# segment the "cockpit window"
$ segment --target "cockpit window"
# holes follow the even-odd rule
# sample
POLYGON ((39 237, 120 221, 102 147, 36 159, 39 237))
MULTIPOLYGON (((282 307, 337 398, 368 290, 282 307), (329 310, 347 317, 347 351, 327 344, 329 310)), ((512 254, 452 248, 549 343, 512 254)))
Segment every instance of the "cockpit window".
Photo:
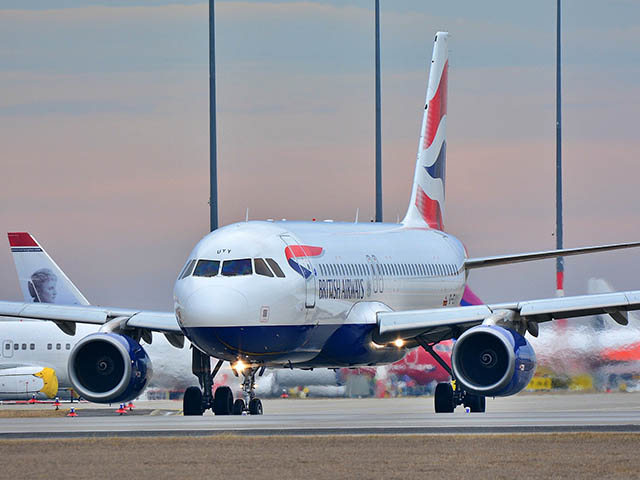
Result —
POLYGON ((192 260, 188 260, 179 276, 179 280, 187 277, 191 274, 196 261, 195 259, 190 259, 192 260))
POLYGON ((262 275, 268 277, 272 277, 274 276, 272 272, 267 265, 264 260, 260 258, 256 258, 255 260, 254 258, 255 269, 255 273, 258 275, 262 275))
POLYGON ((218 275, 220 263, 220 261, 216 260, 199 260, 195 269, 193 273, 194 276, 205 277, 212 277, 218 275))
POLYGON ((223 262, 222 271, 222 276, 229 276, 252 275, 252 264, 251 259, 238 259, 236 260, 227 260, 223 262))
POLYGON ((275 260, 271 258, 267 258, 266 261, 273 271, 277 277, 282 278, 286 277, 285 276, 285 275, 275 260))

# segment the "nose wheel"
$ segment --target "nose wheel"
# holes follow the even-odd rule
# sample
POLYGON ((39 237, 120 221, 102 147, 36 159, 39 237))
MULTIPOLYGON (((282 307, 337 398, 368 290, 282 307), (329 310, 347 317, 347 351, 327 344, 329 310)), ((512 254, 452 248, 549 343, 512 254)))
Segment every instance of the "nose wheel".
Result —
POLYGON ((261 400, 255 396, 255 377, 258 372, 260 377, 264 372, 264 367, 247 367, 242 373, 244 378, 242 388, 244 399, 237 399, 234 405, 234 414, 239 415, 245 412, 251 415, 263 415, 263 409, 261 400))
POLYGON ((212 373, 210 366, 210 357, 194 347, 192 358, 192 371, 198 378, 201 387, 193 386, 186 389, 183 399, 183 415, 188 416, 201 416, 207 409, 211 409, 215 415, 241 415, 245 413, 252 415, 263 415, 263 408, 261 400, 255 396, 255 380, 256 372, 261 377, 266 367, 254 366, 247 367, 243 372, 242 397, 234 400, 231 388, 227 386, 219 386, 213 394, 213 381, 224 361, 219 359, 212 373))

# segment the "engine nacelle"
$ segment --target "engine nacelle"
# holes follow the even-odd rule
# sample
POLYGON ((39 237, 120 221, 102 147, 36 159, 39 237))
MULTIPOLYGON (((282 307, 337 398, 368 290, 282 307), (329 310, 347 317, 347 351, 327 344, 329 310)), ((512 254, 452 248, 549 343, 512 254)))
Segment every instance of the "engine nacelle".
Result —
POLYGON ((516 394, 525 388, 531 380, 535 372, 536 364, 535 352, 530 344, 523 336, 512 330, 497 326, 479 325, 468 330, 459 337, 454 346, 452 354, 452 369, 456 379, 467 391, 484 396, 507 396, 516 394))
POLYGON ((140 344, 126 335, 99 332, 86 336, 77 343, 71 352, 68 365, 68 372, 70 380, 78 394, 90 401, 98 403, 113 403, 126 402, 135 398, 142 392, 147 385, 152 375, 152 364, 147 354, 140 344))

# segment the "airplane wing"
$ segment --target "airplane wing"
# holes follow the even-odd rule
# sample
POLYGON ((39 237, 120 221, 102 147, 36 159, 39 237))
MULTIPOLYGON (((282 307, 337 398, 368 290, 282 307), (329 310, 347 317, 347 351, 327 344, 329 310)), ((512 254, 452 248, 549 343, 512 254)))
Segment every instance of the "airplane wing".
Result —
POLYGON ((124 309, 85 305, 62 305, 39 303, 28 303, 0 301, 0 316, 15 319, 33 319, 54 321, 66 334, 75 335, 75 323, 82 323, 100 325, 105 325, 109 323, 118 330, 140 330, 144 339, 151 332, 159 332, 164 334, 172 345, 182 348, 184 337, 173 312, 159 312, 124 309))
POLYGON ((545 251, 523 253, 485 257, 469 258, 465 260, 464 265, 465 269, 472 269, 538 260, 544 259, 577 255, 637 247, 640 246, 640 242, 627 242, 623 243, 605 245, 551 250, 545 251))
POLYGON ((628 321, 627 311, 640 310, 640 291, 628 291, 603 294, 552 298, 508 303, 406 311, 377 312, 378 330, 373 339, 378 343, 387 343, 398 339, 409 340, 418 338, 429 343, 457 337, 471 327, 485 323, 496 324, 507 323, 513 325, 518 324, 537 337, 537 324, 560 318, 564 319, 599 314, 608 314, 619 324, 626 325, 628 321))

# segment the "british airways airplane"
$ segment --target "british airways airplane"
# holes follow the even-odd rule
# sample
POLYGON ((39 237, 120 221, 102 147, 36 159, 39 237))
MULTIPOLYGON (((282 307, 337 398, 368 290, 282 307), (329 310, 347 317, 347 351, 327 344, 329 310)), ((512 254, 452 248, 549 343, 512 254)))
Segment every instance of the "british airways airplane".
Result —
MULTIPOLYGON (((448 33, 438 32, 435 41, 409 208, 401 224, 255 221, 232 224, 206 235, 193 249, 174 287, 174 311, 166 313, 85 305, 59 305, 46 303, 52 292, 45 292, 38 303, 0 302, 0 315, 54 321, 66 334, 74 335, 76 323, 100 324, 100 330, 76 342, 69 356, 68 374, 77 392, 93 402, 120 402, 136 397, 145 389, 151 374, 151 363, 139 340, 152 338, 152 332, 164 333, 173 345, 181 345, 185 337, 192 343, 192 370, 201 385, 187 388, 184 398, 184 415, 201 415, 209 408, 216 414, 262 414, 262 404, 255 394, 255 380, 268 368, 302 368, 388 365, 403 357, 409 349, 424 348, 457 381, 436 386, 435 412, 451 412, 462 403, 477 413, 485 410, 485 397, 513 395, 524 389, 534 374, 537 358, 525 334, 537 336, 539 322, 608 313, 619 324, 627 324, 627 311, 640 309, 640 291, 484 304, 467 287, 468 274, 475 268, 640 246, 640 242, 477 258, 469 258, 461 241, 444 232, 445 137, 447 117, 448 33), (224 385, 213 391, 213 380, 225 361, 243 378, 243 398, 233 399, 232 391, 224 385), (450 366, 439 355, 434 345, 455 338, 450 366), (218 360, 212 370, 211 356, 218 360)), ((39 248, 26 233, 10 236, 11 249, 39 248)))

